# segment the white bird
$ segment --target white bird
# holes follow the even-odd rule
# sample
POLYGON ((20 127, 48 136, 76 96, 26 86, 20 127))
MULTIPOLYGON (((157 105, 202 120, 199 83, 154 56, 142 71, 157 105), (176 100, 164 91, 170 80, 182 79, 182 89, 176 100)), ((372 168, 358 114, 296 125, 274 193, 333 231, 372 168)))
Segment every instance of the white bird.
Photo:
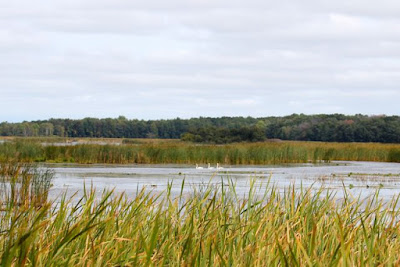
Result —
POLYGON ((214 167, 212 167, 211 168, 210 163, 208 163, 208 169, 214 169, 214 167))
POLYGON ((199 167, 197 163, 196 165, 196 169, 203 169, 203 167, 199 167))
POLYGON ((225 169, 223 167, 219 166, 219 163, 217 163, 217 169, 225 169))

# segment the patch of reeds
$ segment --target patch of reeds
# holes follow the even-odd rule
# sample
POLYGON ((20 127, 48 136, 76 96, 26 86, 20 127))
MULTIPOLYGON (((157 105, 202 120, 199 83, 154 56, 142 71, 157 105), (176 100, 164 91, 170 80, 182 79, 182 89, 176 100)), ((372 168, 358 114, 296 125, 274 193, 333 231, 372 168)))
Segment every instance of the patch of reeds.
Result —
POLYGON ((193 193, 184 193, 184 181, 180 194, 172 195, 170 183, 167 192, 156 194, 142 190, 136 196, 116 195, 107 190, 100 198, 91 189, 78 201, 71 202, 63 198, 56 205, 43 205, 40 209, 28 207, 12 207, 3 212, 0 222, 0 246, 1 266, 34 266, 51 265, 76 266, 258 266, 355 266, 395 266, 400 263, 398 253, 400 246, 399 197, 385 203, 379 200, 379 192, 365 200, 351 197, 345 190, 344 198, 338 201, 333 194, 323 188, 302 188, 288 187, 282 192, 270 184, 258 185, 252 179, 248 195, 238 195, 233 180, 216 186, 206 186, 193 193))
POLYGON ((67 146, 51 145, 44 146, 40 143, 21 139, 0 144, 0 159, 10 159, 14 158, 24 162, 55 162, 129 164, 166 164, 170 163, 181 164, 207 164, 208 162, 225 164, 229 165, 246 164, 262 165, 267 164, 318 162, 329 162, 334 160, 353 161, 367 161, 400 162, 400 144, 354 143, 293 142, 283 142, 241 143, 225 145, 202 145, 168 141, 153 143, 134 141, 119 145, 105 144, 80 144, 67 146))
POLYGON ((10 161, 0 163, 0 193, 1 209, 7 209, 7 207, 21 206, 26 207, 28 206, 39 207, 47 203, 49 190, 54 176, 54 171, 47 169, 41 169, 36 165, 28 163, 21 163, 10 161))
POLYGON ((399 162, 400 164, 400 149, 396 149, 394 148, 390 150, 389 153, 388 157, 388 161, 393 162, 399 162))

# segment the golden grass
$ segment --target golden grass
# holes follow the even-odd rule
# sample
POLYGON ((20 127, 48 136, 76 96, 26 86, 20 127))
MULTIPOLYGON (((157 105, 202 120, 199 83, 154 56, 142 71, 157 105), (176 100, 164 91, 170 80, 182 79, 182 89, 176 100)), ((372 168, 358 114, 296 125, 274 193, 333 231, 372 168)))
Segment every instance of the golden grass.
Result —
POLYGON ((156 195, 143 190, 131 198, 125 195, 116 195, 109 191, 104 192, 100 198, 90 189, 78 202, 70 202, 64 198, 57 204, 48 203, 39 208, 27 205, 22 206, 4 205, 7 200, 3 198, 1 204, 6 207, 2 212, 0 223, 0 253, 2 266, 41 266, 45 265, 82 266, 261 266, 394 266, 399 264, 400 232, 398 197, 385 204, 378 200, 378 193, 364 201, 347 195, 338 203, 329 192, 322 189, 288 187, 282 194, 272 185, 256 186, 253 179, 247 196, 238 196, 232 180, 228 185, 216 187, 209 185, 188 195, 180 194, 175 197, 171 195, 171 184, 166 192, 156 195))
MULTIPOLYGON (((78 143, 74 145, 66 146, 49 145, 43 146, 40 142, 22 138, 0 144, 0 159, 16 158, 21 161, 54 162, 129 164, 167 164, 171 163, 180 164, 205 164, 209 162, 233 165, 240 164, 252 164, 256 165, 271 164, 316 162, 337 160, 350 161, 365 161, 400 162, 400 144, 360 143, 335 143, 313 142, 276 142, 242 143, 223 145, 204 145, 185 143, 175 140, 168 140, 152 139, 144 141, 140 139, 130 139, 123 144, 115 145, 115 142, 120 142, 124 140, 108 140, 107 144, 89 143, 78 143)), ((102 142, 102 138, 91 142, 102 142)))

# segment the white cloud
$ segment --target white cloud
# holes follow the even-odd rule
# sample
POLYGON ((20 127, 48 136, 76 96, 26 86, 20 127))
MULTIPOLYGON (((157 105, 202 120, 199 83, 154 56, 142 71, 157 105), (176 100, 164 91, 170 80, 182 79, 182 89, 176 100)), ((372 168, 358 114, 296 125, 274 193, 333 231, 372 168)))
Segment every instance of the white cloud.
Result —
POLYGON ((282 115, 295 112, 312 113, 334 112, 353 113, 378 113, 399 114, 395 99, 400 93, 400 18, 400 2, 391 0, 365 2, 360 0, 343 1, 313 0, 298 1, 292 0, 279 1, 175 0, 168 1, 76 0, 37 1, 17 0, 0 2, 0 120, 24 120, 65 116, 79 118, 86 116, 107 117, 121 114, 133 118, 158 118, 235 115, 253 116, 282 115))

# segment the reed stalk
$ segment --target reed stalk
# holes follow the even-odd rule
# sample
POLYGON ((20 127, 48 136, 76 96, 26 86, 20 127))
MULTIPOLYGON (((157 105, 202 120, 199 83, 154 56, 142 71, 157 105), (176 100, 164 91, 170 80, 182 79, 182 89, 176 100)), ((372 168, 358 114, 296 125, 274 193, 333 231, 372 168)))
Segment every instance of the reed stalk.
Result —
POLYGON ((274 266, 395 266, 399 264, 400 230, 398 196, 387 202, 380 201, 379 192, 364 200, 344 192, 345 197, 339 201, 332 192, 323 188, 308 188, 289 186, 282 191, 269 183, 260 183, 255 179, 251 180, 247 195, 238 195, 234 181, 228 178, 219 185, 205 185, 189 193, 184 193, 185 183, 181 184, 182 192, 177 195, 171 194, 172 184, 169 183, 167 191, 157 194, 144 189, 133 196, 106 191, 101 196, 96 194, 93 188, 87 190, 81 199, 72 201, 63 197, 57 202, 44 204, 40 207, 11 205, 3 211, 0 220, 0 253, 2 266, 42 266, 46 265, 81 266, 274 266))

